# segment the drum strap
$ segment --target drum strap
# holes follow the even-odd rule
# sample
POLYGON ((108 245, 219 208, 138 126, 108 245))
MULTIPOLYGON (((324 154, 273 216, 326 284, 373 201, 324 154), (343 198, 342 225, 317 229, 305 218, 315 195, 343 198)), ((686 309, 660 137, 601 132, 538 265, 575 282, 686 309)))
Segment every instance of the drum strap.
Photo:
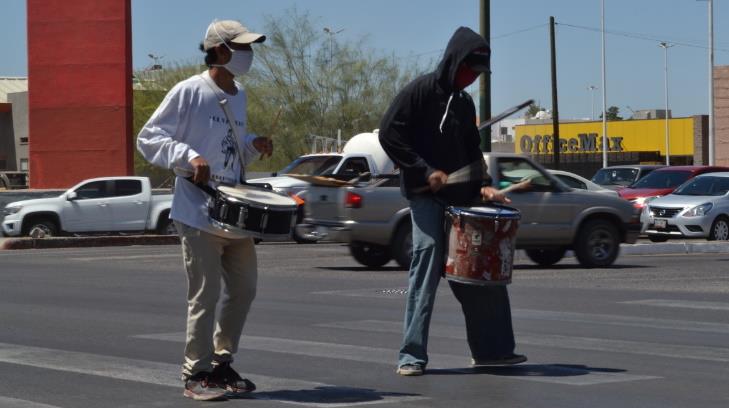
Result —
POLYGON ((240 168, 239 183, 244 184, 246 179, 245 172, 245 167, 243 159, 242 150, 239 144, 239 136, 235 124, 235 119, 228 105, 227 99, 221 96, 220 93, 212 83, 211 79, 201 74, 200 76, 213 92, 213 93, 217 98, 222 109, 225 115, 233 135, 234 143, 233 145, 238 157, 240 168))

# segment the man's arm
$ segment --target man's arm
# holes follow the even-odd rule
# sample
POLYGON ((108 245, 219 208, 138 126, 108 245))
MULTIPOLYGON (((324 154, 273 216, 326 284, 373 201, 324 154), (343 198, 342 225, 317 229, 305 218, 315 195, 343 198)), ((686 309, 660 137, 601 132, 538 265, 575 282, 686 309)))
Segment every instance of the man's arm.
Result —
POLYGON ((379 141, 386 153, 400 168, 407 169, 414 173, 421 173, 423 177, 423 184, 427 183, 429 178, 436 170, 427 164, 423 158, 414 150, 413 120, 420 109, 418 98, 415 97, 413 89, 409 87, 402 91, 395 99, 381 121, 379 133, 379 141))
POLYGON ((188 145, 179 140, 179 130, 186 117, 188 106, 184 100, 180 87, 175 86, 168 94, 141 130, 137 138, 137 148, 144 158, 151 163, 157 166, 169 169, 176 167, 190 168, 189 163, 200 155, 188 145))

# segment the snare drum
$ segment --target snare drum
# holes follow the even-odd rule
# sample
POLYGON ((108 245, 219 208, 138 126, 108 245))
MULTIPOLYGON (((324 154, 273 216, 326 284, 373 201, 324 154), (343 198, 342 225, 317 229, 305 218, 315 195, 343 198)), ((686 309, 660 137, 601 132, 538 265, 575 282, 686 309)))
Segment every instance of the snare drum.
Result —
POLYGON ((218 186, 209 207, 209 218, 214 227, 243 236, 249 236, 267 241, 281 241, 290 239, 291 231, 296 219, 297 205, 296 201, 289 197, 264 189, 256 187, 239 185, 234 187, 224 186, 218 186))
POLYGON ((520 216, 519 211, 513 208, 502 206, 484 206, 482 207, 447 207, 446 214, 448 244, 445 271, 445 277, 450 280, 462 283, 480 285, 505 285, 511 283, 511 279, 516 237, 520 216))

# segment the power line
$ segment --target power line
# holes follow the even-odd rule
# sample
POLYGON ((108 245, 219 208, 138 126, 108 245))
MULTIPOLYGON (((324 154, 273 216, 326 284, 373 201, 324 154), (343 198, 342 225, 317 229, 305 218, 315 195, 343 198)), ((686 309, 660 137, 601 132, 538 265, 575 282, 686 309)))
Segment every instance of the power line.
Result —
MULTIPOLYGON (((644 34, 619 31, 613 31, 605 30, 605 33, 624 37, 660 43, 665 41, 665 39, 661 39, 644 34)), ((556 24, 571 28, 595 32, 601 32, 601 29, 597 28, 564 23, 558 23, 556 24)), ((671 41, 671 44, 679 46, 708 50, 709 47, 698 44, 688 43, 690 42, 671 41)), ((729 49, 718 48, 714 47, 715 51, 729 52, 729 49)))
MULTIPOLYGON (((547 23, 540 24, 521 29, 507 33, 491 37, 491 41, 505 38, 509 37, 526 32, 528 32, 539 28, 546 27, 547 23)), ((427 51, 409 56, 404 58, 417 58, 425 55, 437 53, 442 53, 446 48, 441 48, 436 50, 427 51)))

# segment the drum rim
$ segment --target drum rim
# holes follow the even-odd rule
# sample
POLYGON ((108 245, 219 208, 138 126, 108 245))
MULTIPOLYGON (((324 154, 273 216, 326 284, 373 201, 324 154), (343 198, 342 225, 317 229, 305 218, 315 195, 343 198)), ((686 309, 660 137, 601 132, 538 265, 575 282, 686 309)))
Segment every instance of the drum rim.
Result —
MULTIPOLYGON (((297 207, 296 201, 292 198, 286 195, 276 192, 270 190, 264 189, 257 187, 245 187, 246 189, 268 194, 278 197, 287 199, 291 201, 289 204, 282 204, 278 203, 274 204, 256 204, 259 208, 263 208, 263 206, 274 207, 297 207)), ((239 197, 229 192, 224 191, 223 188, 228 189, 236 189, 236 187, 228 186, 218 186, 216 190, 218 194, 235 199, 236 201, 245 203, 252 202, 256 202, 253 200, 247 199, 243 197, 239 197)))
POLYGON ((500 210, 506 210, 506 213, 499 212, 495 214, 488 214, 470 211, 471 208, 480 208, 475 206, 470 207, 456 206, 448 206, 446 209, 447 212, 454 215, 469 215, 474 216, 491 218, 512 219, 521 219, 521 214, 519 210, 512 207, 504 206, 494 206, 491 208, 496 208, 500 210))
POLYGON ((297 206, 292 198, 293 204, 262 204, 254 201, 228 194, 218 189, 218 192, 222 201, 227 201, 239 203, 247 205, 251 207, 265 210, 278 211, 296 211, 297 206))

